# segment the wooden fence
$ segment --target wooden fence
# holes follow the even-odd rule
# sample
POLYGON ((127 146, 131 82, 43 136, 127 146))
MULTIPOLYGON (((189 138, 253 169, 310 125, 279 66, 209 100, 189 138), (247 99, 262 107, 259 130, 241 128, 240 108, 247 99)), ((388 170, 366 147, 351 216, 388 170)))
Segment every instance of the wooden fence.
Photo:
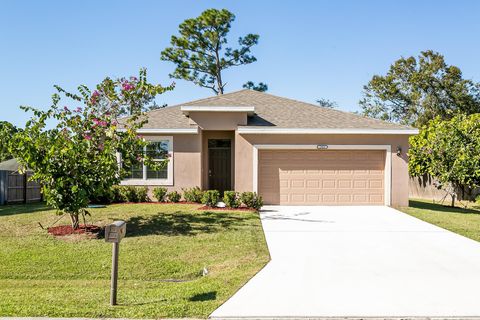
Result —
MULTIPOLYGON (((438 189, 434 184, 434 180, 430 176, 427 175, 419 177, 410 177, 409 184, 409 197, 412 198, 425 199, 439 201, 445 198, 448 203, 452 197, 446 195, 446 191, 442 189, 438 189)), ((456 198, 460 200, 474 200, 476 196, 480 195, 480 189, 475 189, 477 190, 473 190, 471 194, 466 194, 460 190, 456 190, 456 198)))
POLYGON ((28 180, 32 173, 21 174, 11 171, 0 171, 0 205, 5 204, 24 203, 37 202, 42 200, 40 184, 28 180))

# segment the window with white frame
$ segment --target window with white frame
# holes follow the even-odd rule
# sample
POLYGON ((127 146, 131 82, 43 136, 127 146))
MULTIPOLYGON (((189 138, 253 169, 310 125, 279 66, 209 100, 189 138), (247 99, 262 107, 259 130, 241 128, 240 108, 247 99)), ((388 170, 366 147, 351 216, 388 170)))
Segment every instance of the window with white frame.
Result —
POLYGON ((150 142, 143 150, 145 154, 155 161, 160 162, 167 161, 167 165, 160 169, 156 170, 152 169, 146 165, 141 163, 133 166, 127 169, 130 173, 121 183, 127 185, 169 185, 173 184, 173 137, 149 137, 150 142))

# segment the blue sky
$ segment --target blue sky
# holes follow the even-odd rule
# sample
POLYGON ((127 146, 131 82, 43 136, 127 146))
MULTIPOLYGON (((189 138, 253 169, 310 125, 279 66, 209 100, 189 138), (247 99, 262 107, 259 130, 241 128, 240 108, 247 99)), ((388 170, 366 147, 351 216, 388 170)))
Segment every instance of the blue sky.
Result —
MULTIPOLYGON (((176 33, 179 25, 184 19, 197 16, 206 8, 225 8, 237 15, 230 36, 230 42, 235 44, 238 37, 247 33, 259 33, 261 42, 252 50, 258 61, 250 65, 229 69, 224 75, 227 92, 238 90, 248 80, 268 82, 270 93, 314 103, 317 98, 326 98, 337 101, 342 110, 356 111, 363 87, 374 74, 384 74, 392 62, 402 56, 417 55, 421 50, 432 49, 445 55, 447 63, 459 66, 467 78, 480 82, 480 19, 480 1, 264 1, 210 1, 206 0, 176 1, 41 1, 2 0, 0 5, 0 118, 22 126, 28 117, 18 106, 29 105, 42 108, 49 105, 54 83, 73 90, 79 84, 93 86, 107 76, 134 76, 140 67, 147 67, 151 81, 168 84, 172 81, 167 74, 175 69, 172 63, 159 61, 160 52, 169 45, 170 36, 176 33)), ((212 95, 211 91, 178 79, 175 90, 159 97, 159 103, 175 104, 212 95)))

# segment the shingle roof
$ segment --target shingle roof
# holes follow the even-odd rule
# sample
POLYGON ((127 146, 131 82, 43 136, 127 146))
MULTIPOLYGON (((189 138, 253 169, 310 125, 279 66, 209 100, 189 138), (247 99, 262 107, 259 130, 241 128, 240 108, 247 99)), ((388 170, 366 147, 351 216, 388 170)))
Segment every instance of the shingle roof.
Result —
POLYGON ((248 127, 255 128, 307 128, 330 129, 411 129, 410 127, 366 117, 343 111, 320 107, 316 105, 252 90, 247 89, 189 102, 148 112, 149 121, 143 128, 148 129, 155 129, 190 128, 189 119, 180 111, 180 106, 255 106, 255 115, 248 118, 248 127))

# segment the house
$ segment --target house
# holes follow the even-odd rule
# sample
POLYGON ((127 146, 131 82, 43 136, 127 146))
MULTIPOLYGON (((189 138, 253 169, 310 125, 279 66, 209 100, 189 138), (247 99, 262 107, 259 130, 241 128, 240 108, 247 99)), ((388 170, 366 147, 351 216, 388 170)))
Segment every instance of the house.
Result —
POLYGON ((145 152, 161 151, 170 158, 167 168, 160 171, 153 171, 143 165, 130 169, 131 174, 121 183, 125 185, 148 186, 165 186, 171 191, 198 186, 204 189, 255 191, 263 197, 265 204, 298 205, 377 205, 408 206, 408 185, 407 156, 409 135, 418 133, 416 129, 401 125, 378 120, 247 89, 155 110, 148 113, 149 122, 138 132, 153 142, 145 152))

